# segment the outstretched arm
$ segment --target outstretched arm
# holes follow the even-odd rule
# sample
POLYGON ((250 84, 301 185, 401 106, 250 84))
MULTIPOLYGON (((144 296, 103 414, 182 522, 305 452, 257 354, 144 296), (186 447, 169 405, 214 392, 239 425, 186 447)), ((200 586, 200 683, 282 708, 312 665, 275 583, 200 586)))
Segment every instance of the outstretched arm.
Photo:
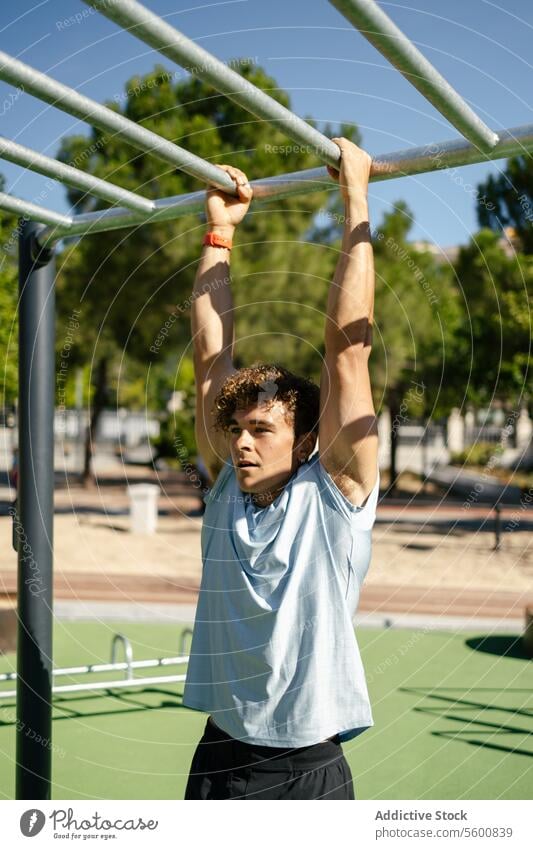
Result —
MULTIPOLYGON (((225 379, 235 371, 233 362, 234 329, 230 271, 230 249, 218 246, 204 246, 195 279, 192 296, 191 322, 196 389, 195 435, 199 452, 208 470, 211 481, 215 480, 230 450, 224 435, 214 430, 211 411, 214 400, 225 379)), ((228 166, 221 166, 234 180, 238 190, 238 197, 233 197, 215 189, 209 189, 206 199, 208 231, 232 241, 235 228, 247 212, 252 196, 252 190, 244 173, 238 169, 228 166)))
POLYGON ((372 398, 368 362, 371 350, 374 296, 374 268, 368 211, 367 192, 371 161, 369 155, 345 138, 333 139, 342 150, 340 174, 332 169, 327 169, 339 182, 345 205, 346 220, 341 251, 334 277, 329 290, 325 334, 325 355, 321 379, 319 453, 322 464, 344 494, 354 505, 361 506, 375 485, 377 476, 377 423, 372 398))

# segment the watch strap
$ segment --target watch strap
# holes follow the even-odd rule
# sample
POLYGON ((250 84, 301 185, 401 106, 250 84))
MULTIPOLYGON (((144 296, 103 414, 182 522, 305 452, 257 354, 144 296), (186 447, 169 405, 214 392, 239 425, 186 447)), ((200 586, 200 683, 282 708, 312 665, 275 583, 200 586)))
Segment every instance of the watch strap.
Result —
POLYGON ((204 245, 226 248, 226 249, 231 250, 232 248, 232 239, 226 238, 216 233, 210 231, 205 234, 203 242, 204 245))

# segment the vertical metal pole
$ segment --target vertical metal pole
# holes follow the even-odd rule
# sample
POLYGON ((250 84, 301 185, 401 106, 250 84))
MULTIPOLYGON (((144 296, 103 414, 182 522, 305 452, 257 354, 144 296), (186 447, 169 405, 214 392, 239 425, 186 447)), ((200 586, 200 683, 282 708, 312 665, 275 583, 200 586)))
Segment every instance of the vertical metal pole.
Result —
POLYGON ((43 226, 25 220, 21 226, 19 249, 19 457, 17 536, 18 564, 18 601, 16 799, 50 799, 51 777, 52 656, 54 435, 53 430, 55 392, 55 267, 52 250, 39 248, 35 236, 43 226))
POLYGON ((495 541, 494 550, 499 551, 501 547, 501 506, 499 502, 496 502, 494 506, 495 514, 494 526, 495 536, 495 541))

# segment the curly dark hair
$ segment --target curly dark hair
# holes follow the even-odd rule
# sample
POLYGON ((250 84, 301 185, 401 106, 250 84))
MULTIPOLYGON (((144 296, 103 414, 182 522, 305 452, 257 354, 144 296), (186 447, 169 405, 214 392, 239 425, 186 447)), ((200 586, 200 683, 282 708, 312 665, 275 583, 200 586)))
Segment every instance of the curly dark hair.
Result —
POLYGON ((270 363, 265 363, 239 369, 225 380, 214 401, 213 412, 215 430, 228 431, 235 410, 241 410, 258 403, 260 401, 268 405, 278 401, 283 403, 286 413, 285 418, 288 424, 293 425, 296 439, 306 433, 313 432, 318 435, 320 389, 316 384, 308 379, 294 374, 281 365, 270 363))

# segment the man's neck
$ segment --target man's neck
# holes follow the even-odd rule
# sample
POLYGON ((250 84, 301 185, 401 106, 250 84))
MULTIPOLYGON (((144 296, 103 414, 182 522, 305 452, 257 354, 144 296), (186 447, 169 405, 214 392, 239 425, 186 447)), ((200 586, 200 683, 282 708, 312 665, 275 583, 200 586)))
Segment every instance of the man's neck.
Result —
POLYGON ((252 493, 251 498, 254 505, 258 507, 265 507, 272 503, 284 489, 286 484, 283 485, 275 489, 270 490, 260 493, 252 493))
POLYGON ((281 493, 287 485, 297 470, 297 468, 292 470, 285 481, 277 487, 260 493, 251 493, 251 500, 254 505, 258 507, 265 507, 272 503, 281 493))

